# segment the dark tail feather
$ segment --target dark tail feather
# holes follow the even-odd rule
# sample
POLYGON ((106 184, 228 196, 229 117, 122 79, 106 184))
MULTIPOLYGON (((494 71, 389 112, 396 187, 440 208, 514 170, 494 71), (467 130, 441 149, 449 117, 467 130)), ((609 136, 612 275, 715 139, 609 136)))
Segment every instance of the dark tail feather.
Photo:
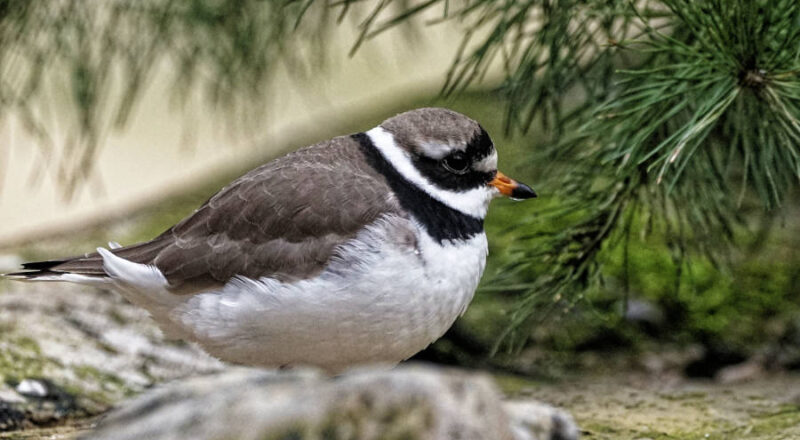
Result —
POLYGON ((20 281, 42 281, 44 280, 57 281, 59 276, 65 275, 65 272, 57 272, 44 269, 42 270, 21 271, 3 274, 0 274, 0 278, 7 278, 20 281))
POLYGON ((22 267, 27 270, 44 270, 49 269, 55 266, 66 262, 68 260, 53 260, 33 262, 23 263, 22 267))
MULTIPOLYGON (((6 274, 2 275, 13 279, 34 281, 38 279, 49 280, 57 280, 58 275, 69 274, 75 274, 101 278, 107 276, 103 266, 103 258, 96 252, 74 257, 44 261, 30 262, 22 264, 23 271, 6 274)), ((137 263, 152 264, 155 258, 162 249, 169 244, 169 240, 159 237, 152 241, 110 250, 121 257, 137 263)))

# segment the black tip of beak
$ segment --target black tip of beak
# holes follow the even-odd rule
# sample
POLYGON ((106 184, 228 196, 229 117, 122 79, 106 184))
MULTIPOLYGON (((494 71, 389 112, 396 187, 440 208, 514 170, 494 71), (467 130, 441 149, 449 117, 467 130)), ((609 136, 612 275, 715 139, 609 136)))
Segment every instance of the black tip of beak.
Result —
POLYGON ((510 197, 513 199, 521 200, 533 198, 536 198, 537 196, 536 192, 533 189, 526 185, 518 182, 518 186, 512 190, 510 197))

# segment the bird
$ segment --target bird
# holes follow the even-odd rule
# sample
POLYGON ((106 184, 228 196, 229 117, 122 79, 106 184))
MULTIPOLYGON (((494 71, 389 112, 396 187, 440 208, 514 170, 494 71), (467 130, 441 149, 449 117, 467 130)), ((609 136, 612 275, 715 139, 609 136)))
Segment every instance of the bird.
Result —
POLYGON ((25 263, 21 271, 4 275, 22 281, 59 281, 98 286, 119 292, 126 300, 147 310, 166 337, 194 342, 212 356, 232 364, 272 368, 317 367, 334 373, 365 364, 399 364, 441 337, 469 305, 485 268, 489 248, 483 224, 491 199, 502 195, 517 200, 536 198, 534 190, 497 170, 498 155, 491 137, 477 121, 446 108, 420 108, 397 114, 368 131, 333 138, 295 151, 261 165, 228 184, 187 217, 150 241, 123 247, 113 242, 81 256, 25 263))

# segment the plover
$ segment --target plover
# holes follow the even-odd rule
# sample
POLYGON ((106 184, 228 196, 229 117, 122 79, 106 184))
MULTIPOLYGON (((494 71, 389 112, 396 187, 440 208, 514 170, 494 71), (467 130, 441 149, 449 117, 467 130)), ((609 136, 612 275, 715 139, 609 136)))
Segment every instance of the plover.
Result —
POLYGON ((271 367, 312 365, 334 372, 365 363, 396 363, 410 357, 440 337, 467 308, 482 276, 488 251, 483 221, 492 198, 501 195, 523 200, 537 196, 530 187, 510 179, 497 170, 497 152, 488 134, 475 120, 443 108, 421 108, 394 116, 369 131, 335 138, 299 150, 262 165, 227 185, 189 216, 149 242, 122 247, 113 245, 82 256, 23 264, 24 270, 6 276, 29 281, 63 281, 109 287, 148 311, 167 336, 196 342, 211 355, 232 363, 271 367))

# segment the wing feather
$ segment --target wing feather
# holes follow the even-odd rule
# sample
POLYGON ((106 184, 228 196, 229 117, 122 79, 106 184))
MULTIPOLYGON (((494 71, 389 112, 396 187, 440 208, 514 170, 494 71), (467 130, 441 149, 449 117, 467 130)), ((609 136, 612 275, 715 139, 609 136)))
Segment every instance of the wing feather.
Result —
MULTIPOLYGON (((213 196, 191 215, 151 241, 111 250, 115 254, 132 262, 154 265, 162 272, 176 293, 190 293, 225 284, 236 275, 252 278, 272 277, 283 281, 305 279, 316 275, 327 265, 337 246, 356 236, 363 226, 374 222, 383 214, 402 212, 383 176, 368 165, 358 144, 349 137, 339 137, 289 154, 259 167, 237 179, 213 196)), ((92 276, 105 276, 102 259, 96 252, 73 258, 24 264, 27 274, 42 273, 74 273, 92 276)))

